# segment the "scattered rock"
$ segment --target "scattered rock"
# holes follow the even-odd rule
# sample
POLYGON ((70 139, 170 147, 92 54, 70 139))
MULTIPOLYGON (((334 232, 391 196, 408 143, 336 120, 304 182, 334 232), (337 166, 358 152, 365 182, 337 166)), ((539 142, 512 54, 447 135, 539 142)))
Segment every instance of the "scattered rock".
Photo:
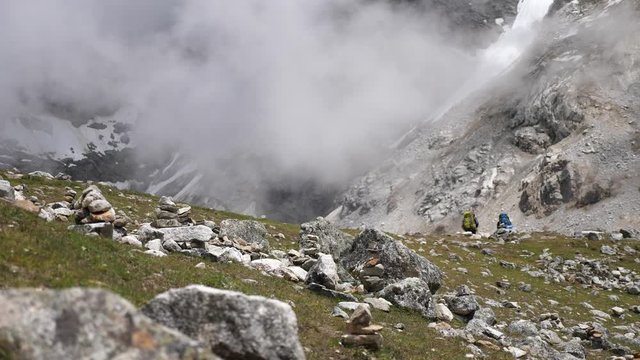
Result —
POLYGON ((332 311, 331 316, 336 317, 340 317, 346 319, 350 318, 349 317, 349 315, 345 312, 338 306, 335 306, 332 311))
POLYGON ((224 358, 249 359, 304 359, 305 355, 299 341, 296 315, 288 304, 258 296, 248 296, 241 293, 195 285, 182 288, 172 289, 157 296, 140 310, 149 317, 166 326, 177 330, 209 345, 214 352, 224 358))
POLYGON ((425 317, 430 319, 435 318, 435 311, 431 293, 426 282, 419 278, 407 278, 387 286, 379 292, 379 296, 389 301, 393 304, 400 307, 416 310, 425 317))
POLYGON ((205 242, 209 240, 213 237, 214 233, 210 228, 203 225, 197 225, 195 226, 185 226, 170 228, 166 228, 156 229, 163 234, 162 239, 167 240, 172 240, 179 244, 190 244, 194 241, 199 242, 205 242))
POLYGON ((157 257, 164 257, 168 255, 164 253, 164 252, 156 250, 148 250, 143 252, 145 253, 143 254, 151 255, 157 257))
POLYGON ((600 251, 602 254, 609 255, 616 255, 616 251, 615 249, 611 247, 606 245, 602 245, 600 251))
POLYGON ((138 247, 143 247, 143 244, 137 238, 137 237, 129 235, 130 236, 125 236, 119 239, 118 242, 138 247))
POLYGON ((611 311, 612 315, 616 317, 621 317, 626 311, 625 309, 615 306, 617 307, 612 307, 610 311, 611 311))
POLYGON ((365 298, 364 301, 365 302, 369 304, 375 309, 380 310, 385 312, 389 312, 391 305, 393 304, 383 298, 365 298))
POLYGON ((457 290, 456 296, 450 296, 446 298, 447 304, 450 310, 455 314, 463 316, 468 316, 472 317, 475 311, 480 308, 474 295, 471 295, 471 292, 467 285, 461 285, 457 290))
POLYGON ((355 296, 342 292, 334 290, 328 289, 320 284, 312 283, 307 285, 307 289, 311 291, 315 292, 321 295, 330 297, 344 300, 349 301, 357 302, 359 300, 355 296))
POLYGON ((92 223, 80 225, 71 225, 67 228, 72 231, 87 235, 92 234, 97 234, 102 237, 112 239, 114 230, 112 224, 107 222, 102 223, 92 223))
POLYGON ((305 283, 316 283, 324 286, 329 289, 335 290, 338 283, 339 279, 337 272, 337 268, 335 263, 331 255, 320 255, 317 262, 309 271, 306 278, 305 283))
POLYGON ((445 304, 439 303, 435 305, 435 311, 436 317, 437 319, 443 321, 450 322, 453 320, 454 316, 453 314, 445 304))
POLYGON ((267 231, 263 224, 252 220, 235 220, 230 219, 224 220, 220 223, 220 230, 219 237, 222 238, 226 237, 232 241, 240 241, 250 245, 255 248, 256 251, 262 251, 260 252, 268 251, 269 247, 269 243, 266 239, 267 231))
POLYGON ((531 336, 535 336, 539 335, 539 331, 534 323, 528 320, 516 320, 509 325, 508 329, 512 334, 516 334, 525 337, 531 336))
POLYGON ((15 201, 15 193, 9 182, 5 180, 0 180, 0 198, 11 201, 15 201))

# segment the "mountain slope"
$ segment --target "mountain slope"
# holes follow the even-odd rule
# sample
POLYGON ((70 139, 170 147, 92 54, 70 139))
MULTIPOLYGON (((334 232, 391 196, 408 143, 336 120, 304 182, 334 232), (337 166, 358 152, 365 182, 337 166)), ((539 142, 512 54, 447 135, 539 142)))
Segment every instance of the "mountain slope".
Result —
POLYGON ((481 230, 491 231, 501 208, 507 211, 520 229, 548 229, 566 233, 587 228, 616 229, 627 226, 640 228, 640 218, 634 215, 640 211, 640 164, 638 152, 639 83, 640 39, 634 16, 638 16, 638 5, 632 1, 568 3, 545 21, 545 30, 539 37, 537 43, 510 68, 487 87, 475 92, 435 122, 425 124, 408 136, 391 159, 364 177, 344 195, 340 206, 330 217, 344 224, 383 224, 390 231, 433 231, 442 224, 450 231, 459 228, 460 214, 465 208, 475 208, 480 217, 481 230))

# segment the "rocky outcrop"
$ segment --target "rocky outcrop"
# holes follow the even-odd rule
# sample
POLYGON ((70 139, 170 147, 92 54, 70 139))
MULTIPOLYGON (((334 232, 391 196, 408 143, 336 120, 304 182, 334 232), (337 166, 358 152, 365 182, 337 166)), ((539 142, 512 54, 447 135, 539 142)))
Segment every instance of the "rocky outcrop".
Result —
POLYGON ((209 346, 217 354, 226 359, 304 359, 305 355, 298 339, 296 317, 290 306, 282 302, 257 296, 247 296, 240 293, 193 285, 185 288, 170 290, 157 296, 142 308, 143 313, 160 323, 201 341, 209 346))
POLYGON ((378 230, 372 229, 366 229, 355 239, 350 250, 343 255, 339 262, 347 269, 358 276, 361 280, 372 282, 371 278, 374 277, 382 280, 382 284, 389 284, 410 277, 418 278, 426 283, 430 291, 434 293, 440 288, 443 275, 439 268, 404 245, 378 230), (383 273, 375 272, 373 277, 365 268, 377 266, 379 264, 383 266, 383 273))
POLYGON ((28 359, 106 359, 111 358, 146 359, 219 359, 198 342, 176 331, 158 324, 140 313, 133 305, 116 295, 104 290, 74 288, 60 291, 36 289, 0 290, 0 347, 9 358, 28 359))

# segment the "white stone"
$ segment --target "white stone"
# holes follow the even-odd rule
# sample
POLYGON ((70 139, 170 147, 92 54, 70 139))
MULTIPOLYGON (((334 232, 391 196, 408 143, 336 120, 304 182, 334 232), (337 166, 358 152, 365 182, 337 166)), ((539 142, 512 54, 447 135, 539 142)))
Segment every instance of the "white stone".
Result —
POLYGON ((272 273, 284 267, 283 263, 279 260, 275 259, 259 259, 251 261, 250 266, 259 270, 264 271, 268 273, 272 273))
POLYGON ((435 307, 436 316, 438 320, 449 322, 453 320, 454 317, 453 314, 445 304, 438 303, 435 307))
POLYGON ((300 281, 304 282, 306 279, 307 275, 307 271, 302 268, 298 266, 289 266, 288 269, 296 275, 300 281))
POLYGON ((365 302, 369 304, 374 308, 382 311, 389 312, 392 305, 392 303, 385 299, 381 298, 365 298, 364 301, 365 302))
POLYGON ((138 247, 143 247, 143 244, 136 237, 132 235, 127 235, 129 236, 125 236, 119 239, 118 242, 138 247))
POLYGON ((161 252, 162 252, 163 249, 162 242, 160 239, 154 239, 145 244, 145 248, 156 251, 161 252))
POLYGON ((148 250, 144 252, 146 254, 158 257, 163 257, 167 256, 166 254, 160 251, 154 250, 148 250))
POLYGON ((357 307, 361 305, 367 307, 365 308, 370 308, 370 306, 368 303, 350 302, 339 302, 337 306, 344 310, 354 311, 357 307))

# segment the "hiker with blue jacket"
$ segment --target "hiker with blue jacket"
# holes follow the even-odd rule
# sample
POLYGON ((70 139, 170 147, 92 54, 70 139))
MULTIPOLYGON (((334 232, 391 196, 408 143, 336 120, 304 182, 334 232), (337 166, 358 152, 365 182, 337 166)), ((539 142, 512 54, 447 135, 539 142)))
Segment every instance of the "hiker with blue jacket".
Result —
POLYGON ((513 226, 506 212, 502 211, 499 215, 499 216, 497 224, 497 228, 498 230, 503 229, 510 231, 514 230, 513 229, 513 226))

